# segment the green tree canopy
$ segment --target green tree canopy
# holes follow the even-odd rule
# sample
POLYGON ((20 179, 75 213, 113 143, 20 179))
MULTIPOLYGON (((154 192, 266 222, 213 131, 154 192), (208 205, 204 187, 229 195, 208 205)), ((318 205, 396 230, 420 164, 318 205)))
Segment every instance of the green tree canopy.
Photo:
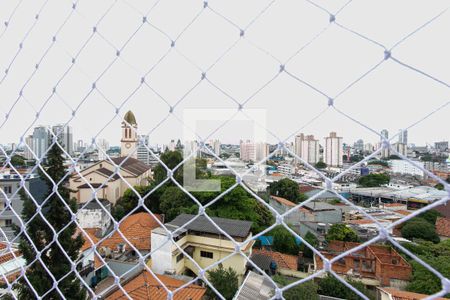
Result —
MULTIPOLYGON (((450 240, 446 240, 436 244, 428 241, 419 241, 415 243, 403 243, 402 245, 420 258, 440 273, 446 278, 450 278, 450 240)), ((442 284, 439 278, 413 259, 406 255, 403 256, 410 262, 413 269, 412 278, 406 288, 408 291, 430 295, 439 292, 442 288, 442 284)), ((450 293, 445 296, 450 299, 450 293)))
MULTIPOLYGON (((290 288, 282 293, 285 300, 302 300, 306 299, 311 300, 319 300, 318 290, 318 286, 313 280, 309 280, 309 281, 302 283, 290 288)), ((279 275, 274 275, 273 279, 281 288, 295 281, 279 275)))
MULTIPOLYGON (((229 300, 233 299, 234 296, 238 290, 238 278, 236 272, 230 267, 227 269, 223 268, 223 264, 219 264, 217 268, 207 272, 208 278, 210 282, 215 288, 225 299, 229 300)), ((211 288, 207 288, 207 294, 210 299, 214 299, 218 298, 215 292, 211 288)))
POLYGON ((353 242, 358 242, 359 238, 357 234, 353 229, 349 227, 344 224, 333 224, 329 229, 325 237, 327 241, 338 240, 336 241, 353 242))
POLYGON ((323 169, 327 168, 327 164, 321 160, 315 164, 315 167, 318 169, 323 169))
POLYGON ((282 253, 294 255, 298 255, 300 248, 298 244, 297 246, 296 240, 294 235, 290 232, 283 226, 279 225, 273 229, 268 233, 269 236, 273 236, 273 242, 272 249, 282 253))
POLYGON ((300 193, 299 189, 299 185, 294 181, 290 179, 286 178, 285 178, 278 181, 274 182, 269 185, 269 190, 270 194, 276 196, 284 198, 289 200, 295 203, 303 202, 306 198, 304 194, 300 193))
POLYGON ((164 212, 166 221, 171 221, 177 216, 182 213, 196 213, 198 209, 197 205, 188 196, 188 195, 176 186, 168 186, 164 191, 160 198, 160 210, 164 212))
MULTIPOLYGON (((79 280, 71 270, 71 261, 75 261, 79 258, 81 246, 84 242, 81 235, 75 236, 76 224, 71 221, 71 214, 64 204, 65 202, 75 214, 77 210, 77 204, 75 200, 69 198, 70 191, 67 187, 68 177, 64 178, 66 171, 63 164, 62 150, 55 144, 49 150, 47 156, 47 165, 44 166, 46 174, 41 171, 40 175, 47 185, 47 199, 42 208, 42 213, 49 224, 58 234, 57 239, 62 249, 54 241, 54 233, 40 215, 36 215, 37 207, 24 191, 20 189, 20 195, 24 202, 22 213, 23 222, 29 222, 25 229, 31 240, 22 234, 19 247, 28 266, 26 273, 29 283, 23 278, 19 279, 17 286, 18 295, 19 299, 35 299, 35 294, 29 284, 34 288, 39 295, 43 295, 53 287, 54 280, 49 275, 39 260, 35 261, 37 254, 31 243, 36 247, 38 251, 42 251, 40 256, 45 265, 56 279, 60 280, 57 286, 66 299, 86 299, 86 293, 79 280), (59 183, 55 191, 53 191, 53 182, 59 183)), ((60 295, 55 289, 46 294, 46 299, 61 299, 60 295)))
POLYGON ((359 184, 364 187, 376 187, 380 186, 384 184, 388 184, 390 180, 390 176, 385 174, 368 174, 370 175, 361 176, 358 181, 359 184))
POLYGON ((16 154, 11 157, 10 163, 15 167, 21 166, 25 166, 26 165, 25 160, 25 158, 21 156, 16 154))
MULTIPOLYGON (((322 295, 344 299, 351 300, 358 300, 362 298, 354 292, 332 275, 328 274, 325 278, 320 279, 318 293, 322 295)), ((351 280, 346 281, 370 299, 375 299, 374 293, 366 288, 363 283, 357 281, 351 280)))
MULTIPOLYGON (((309 231, 308 231, 305 236, 304 239, 312 246, 316 248, 319 244, 319 242, 316 236, 309 231)), ((314 254, 312 250, 307 246, 305 244, 301 244, 300 249, 303 253, 304 257, 309 258, 313 258, 314 254)))
POLYGON ((416 219, 409 221, 402 227, 401 232, 403 238, 410 239, 421 239, 434 242, 434 243, 438 243, 440 241, 439 237, 436 232, 435 226, 431 224, 424 219, 420 218, 416 218, 416 219))

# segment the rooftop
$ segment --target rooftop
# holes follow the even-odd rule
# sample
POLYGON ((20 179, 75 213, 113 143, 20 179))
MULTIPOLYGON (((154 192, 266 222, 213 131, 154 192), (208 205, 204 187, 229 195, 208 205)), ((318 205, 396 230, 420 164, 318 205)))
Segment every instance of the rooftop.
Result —
MULTIPOLYGON (((150 251, 151 247, 151 233, 152 229, 159 227, 159 223, 149 213, 145 212, 141 212, 129 216, 121 221, 119 228, 120 231, 131 244, 136 248, 141 251, 150 251)), ((112 236, 106 239, 102 242, 100 246, 109 248, 112 250, 117 250, 119 244, 128 244, 116 230, 112 235, 112 236)), ((154 215, 162 222, 163 220, 161 215, 154 215)))
POLYGON ((121 156, 123 157, 118 157, 110 159, 117 165, 121 165, 119 164, 123 163, 120 167, 125 170, 137 176, 138 176, 144 173, 150 169, 150 166, 149 166, 138 160, 134 158, 130 157, 125 157, 121 156))
MULTIPOLYGON (((201 215, 200 216, 188 214, 181 214, 167 224, 179 227, 183 226, 186 230, 192 231, 208 233, 220 235, 221 233, 205 216, 201 215), (187 225, 187 223, 193 219, 194 218, 196 219, 187 225)), ((245 238, 250 234, 250 230, 252 225, 252 221, 244 221, 240 220, 228 219, 216 217, 211 217, 214 223, 229 235, 233 237, 238 237, 245 238)))
POLYGON ((296 204, 284 198, 276 196, 271 195, 270 197, 281 204, 287 206, 292 207, 296 206, 296 204))
MULTIPOLYGON (((125 282, 122 285, 129 297, 128 297, 118 288, 113 292, 104 298, 108 300, 127 299, 144 300, 167 300, 167 294, 166 290, 156 279, 151 273, 146 270, 144 270, 136 276, 125 282)), ((176 292, 173 296, 172 300, 201 300, 207 289, 197 285, 191 284, 176 292)), ((160 282, 162 282, 168 290, 173 291, 187 283, 170 277, 165 275, 156 275, 160 282)))
POLYGON ((134 113, 130 110, 125 114, 124 118, 124 122, 125 121, 131 125, 137 125, 136 119, 134 113))
POLYGON ((438 235, 444 237, 449 237, 450 239, 450 218, 440 217, 439 216, 436 220, 435 227, 436 225, 436 231, 438 235))
MULTIPOLYGON (((390 295, 392 300, 418 300, 427 298, 429 295, 422 294, 411 292, 398 290, 393 288, 383 287, 384 288, 379 287, 380 290, 390 295)), ((439 300, 443 300, 447 298, 443 298, 439 297, 434 299, 439 300)))
POLYGON ((253 249, 251 259, 253 262, 259 266, 259 263, 263 263, 265 268, 270 266, 266 266, 267 261, 269 262, 274 261, 277 265, 278 268, 284 269, 288 269, 296 271, 298 263, 298 257, 293 255, 284 254, 279 252, 259 249, 253 249))
POLYGON ((268 280, 266 276, 260 275, 252 271, 250 271, 244 281, 236 297, 236 300, 266 300, 271 298, 273 294, 274 287, 272 283, 268 280))
POLYGON ((100 204, 95 200, 97 199, 93 199, 87 203, 81 203, 80 205, 80 209, 101 209, 106 208, 111 205, 109 201, 105 199, 99 199, 100 204))

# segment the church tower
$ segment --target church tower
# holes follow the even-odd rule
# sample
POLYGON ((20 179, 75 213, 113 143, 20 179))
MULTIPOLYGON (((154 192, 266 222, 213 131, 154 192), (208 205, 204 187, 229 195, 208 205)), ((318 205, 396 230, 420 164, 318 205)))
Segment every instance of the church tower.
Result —
POLYGON ((128 111, 125 115, 122 124, 121 152, 121 156, 127 156, 131 153, 130 157, 137 158, 137 151, 135 151, 138 144, 137 128, 137 124, 135 116, 132 111, 128 111))

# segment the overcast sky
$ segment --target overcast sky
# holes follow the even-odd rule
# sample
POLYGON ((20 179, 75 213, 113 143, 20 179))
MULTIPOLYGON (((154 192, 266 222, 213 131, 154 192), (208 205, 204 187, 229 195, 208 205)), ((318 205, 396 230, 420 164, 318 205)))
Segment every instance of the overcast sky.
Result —
MULTIPOLYGON (((121 117, 130 109, 136 114, 140 134, 150 133, 151 144, 167 142, 182 137, 183 110, 189 108, 237 109, 239 103, 246 102, 243 110, 257 108, 266 110, 266 126, 277 138, 267 135, 270 143, 298 132, 313 134, 322 140, 331 131, 336 131, 350 144, 359 138, 372 143, 380 140, 376 135, 328 106, 327 95, 333 97, 383 59, 385 51, 382 47, 330 23, 328 13, 306 1, 295 0, 265 1, 209 1, 209 8, 203 8, 203 1, 165 1, 155 2, 140 0, 94 1, 80 0, 74 11, 69 0, 10 0, 0 2, 0 122, 0 143, 18 142, 22 135, 31 134, 34 126, 69 122, 74 131, 74 141, 80 138, 88 141, 94 136, 108 139, 112 145, 119 144, 121 117), (117 52, 126 43, 119 57, 96 83, 97 88, 88 95, 93 83, 114 60, 117 52), (279 73, 280 65, 287 61, 286 72, 279 73), (143 24, 143 17, 149 10, 148 23, 143 24), (313 89, 293 77, 303 80, 321 92, 313 89), (141 85, 141 79, 146 72, 146 85, 141 85), (315 41, 298 51, 321 32, 315 41), (207 80, 201 80, 202 71, 206 71, 207 80), (67 71, 52 95, 52 89, 67 71), (123 103, 118 115, 114 120, 116 109, 123 103), (42 112, 36 121, 36 113, 44 106, 42 112), (72 67, 72 59, 82 49, 72 67), (98 30, 89 40, 95 25, 98 30), (170 106, 174 106, 173 114, 168 113, 170 106), (240 39, 240 28, 246 30, 240 39), (20 98, 18 93, 26 83, 20 98), (44 55, 37 70, 36 65, 44 55), (176 40, 172 49, 171 40, 176 40)), ((374 130, 388 129, 391 135, 410 125, 450 101, 450 88, 390 60, 386 60, 373 71, 335 99, 335 108, 374 130)), ((389 48, 448 7, 449 1, 366 1, 356 0, 351 2, 336 15, 337 22, 389 48)), ((392 56, 439 79, 448 85, 450 81, 450 12, 448 11, 392 49, 392 56)), ((409 143, 421 144, 450 139, 450 104, 409 130, 409 143)), ((225 125, 212 136, 224 142, 236 142, 241 138, 250 138, 252 133, 251 122, 236 121, 225 125)), ((337 12, 347 1, 313 1, 332 13, 337 12)), ((221 123, 208 121, 197 125, 202 136, 212 133, 221 123)))

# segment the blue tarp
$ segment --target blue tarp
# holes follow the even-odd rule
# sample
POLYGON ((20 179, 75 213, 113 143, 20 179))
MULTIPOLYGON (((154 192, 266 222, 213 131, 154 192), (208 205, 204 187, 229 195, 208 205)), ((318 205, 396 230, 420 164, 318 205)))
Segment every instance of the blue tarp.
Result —
MULTIPOLYGON (((272 246, 273 244, 273 236, 261 236, 256 239, 261 242, 261 246, 272 246)), ((295 238, 297 245, 300 245, 302 243, 300 239, 301 238, 296 237, 295 238)))

